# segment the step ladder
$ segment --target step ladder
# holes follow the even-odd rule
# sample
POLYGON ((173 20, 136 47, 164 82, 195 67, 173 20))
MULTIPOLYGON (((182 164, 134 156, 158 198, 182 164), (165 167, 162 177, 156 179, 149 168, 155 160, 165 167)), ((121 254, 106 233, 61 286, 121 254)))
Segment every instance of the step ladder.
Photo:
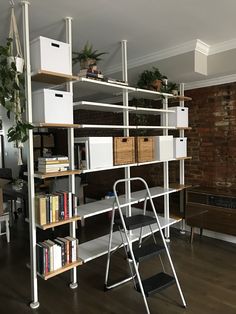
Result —
POLYGON ((109 290, 127 282, 133 280, 135 289, 142 294, 146 309, 146 313, 150 314, 147 298, 148 297, 176 283, 184 308, 186 304, 171 258, 170 255, 155 208, 148 186, 145 180, 139 177, 133 177, 135 178, 123 179, 116 181, 113 187, 115 198, 112 212, 110 233, 107 260, 104 290, 109 290), (128 201, 120 200, 117 191, 117 186, 121 184, 130 184, 133 181, 141 181, 145 188, 145 197, 143 203, 142 214, 136 214, 132 216, 132 207, 131 210, 131 215, 124 215, 123 210, 129 206, 132 201, 128 201), (108 284, 111 259, 112 254, 122 247, 124 248, 130 271, 131 276, 113 284, 108 284), (163 271, 149 278, 142 280, 140 274, 139 269, 140 263, 154 257, 159 257, 163 271), (114 226, 117 226, 120 232, 121 242, 115 249, 112 246, 112 241, 114 226), (172 274, 166 273, 163 262, 160 254, 165 252, 166 253, 170 266, 172 274), (139 230, 138 248, 134 248, 132 244, 132 232, 139 230), (150 230, 148 238, 152 237, 154 243, 146 244, 143 243, 148 239, 143 237, 143 230, 148 227, 150 230), (153 226, 157 227, 161 237, 161 245, 157 243, 157 241, 153 231, 153 226), (150 216, 150 211, 147 213, 146 209, 148 200, 150 203, 154 215, 150 216), (118 215, 115 215, 116 211, 118 207, 118 215))

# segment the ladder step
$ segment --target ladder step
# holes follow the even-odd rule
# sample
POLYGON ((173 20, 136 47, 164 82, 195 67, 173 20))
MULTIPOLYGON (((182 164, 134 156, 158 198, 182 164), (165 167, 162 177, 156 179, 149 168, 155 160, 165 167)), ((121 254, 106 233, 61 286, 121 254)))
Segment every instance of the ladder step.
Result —
MULTIPOLYGON (((175 278, 165 273, 161 272, 153 276, 142 281, 142 283, 145 294, 147 297, 153 294, 157 293, 166 288, 174 284, 175 284, 175 278)), ((141 292, 140 287, 137 283, 137 291, 140 292, 141 292)))
MULTIPOLYGON (((142 247, 134 249, 133 250, 134 255, 137 262, 140 262, 146 260, 151 257, 157 256, 159 254, 166 249, 164 248, 166 247, 153 243, 151 244, 142 246, 142 247)), ((130 256, 130 253, 129 254, 130 256)))
MULTIPOLYGON (((133 215, 135 216, 128 217, 124 217, 124 219, 126 226, 127 230, 131 230, 149 225, 157 222, 155 218, 149 216, 141 215, 133 215)), ((123 228, 122 222, 121 219, 115 219, 115 224, 123 228)))

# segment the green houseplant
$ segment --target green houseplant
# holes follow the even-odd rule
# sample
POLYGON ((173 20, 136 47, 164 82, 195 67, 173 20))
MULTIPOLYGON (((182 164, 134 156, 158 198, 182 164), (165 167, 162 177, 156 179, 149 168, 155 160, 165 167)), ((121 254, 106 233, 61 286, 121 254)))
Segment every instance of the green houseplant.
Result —
POLYGON ((160 91, 162 84, 162 80, 167 78, 165 75, 161 74, 161 73, 158 68, 154 67, 153 66, 152 70, 146 70, 142 72, 139 76, 137 84, 138 87, 141 88, 151 89, 153 90, 160 91))
POLYGON ((12 38, 8 38, 5 46, 0 46, 0 102, 3 107, 7 110, 7 115, 8 119, 13 118, 13 124, 11 128, 9 128, 7 136, 9 142, 15 142, 15 146, 18 148, 22 147, 22 143, 24 143, 28 138, 28 130, 34 128, 31 124, 24 122, 23 116, 25 109, 25 92, 24 71, 21 73, 17 71, 16 65, 14 61, 9 64, 9 57, 11 57, 11 50, 12 38))
POLYGON ((73 64, 80 63, 80 69, 87 69, 92 66, 96 65, 99 60, 100 62, 101 58, 100 57, 105 54, 107 54, 107 52, 98 52, 98 50, 94 50, 93 45, 87 42, 81 51, 77 52, 73 52, 73 56, 72 61, 73 59, 73 64))

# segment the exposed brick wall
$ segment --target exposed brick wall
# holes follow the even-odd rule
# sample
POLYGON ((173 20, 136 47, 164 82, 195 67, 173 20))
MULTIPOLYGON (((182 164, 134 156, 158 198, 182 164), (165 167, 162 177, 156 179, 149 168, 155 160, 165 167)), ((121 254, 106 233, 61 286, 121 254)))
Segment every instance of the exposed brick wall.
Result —
POLYGON ((186 163, 186 178, 189 183, 200 184, 206 186, 236 187, 236 98, 236 83, 231 83, 218 86, 196 89, 187 92, 188 96, 192 97, 193 101, 189 105, 189 115, 190 125, 193 129, 186 133, 188 140, 188 148, 189 156, 193 157, 192 161, 186 163))

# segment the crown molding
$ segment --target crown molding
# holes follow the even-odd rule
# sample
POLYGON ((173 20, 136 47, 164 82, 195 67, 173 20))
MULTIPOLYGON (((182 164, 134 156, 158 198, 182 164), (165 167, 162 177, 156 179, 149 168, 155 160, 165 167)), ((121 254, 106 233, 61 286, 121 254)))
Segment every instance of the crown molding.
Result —
MULTIPOLYGON (((132 59, 128 61, 128 68, 130 69, 150 63, 162 60, 189 52, 193 51, 198 47, 199 51, 204 50, 203 46, 204 48, 206 44, 197 39, 198 40, 192 40, 176 46, 161 50, 156 52, 132 59)), ((109 75, 113 73, 120 72, 121 70, 121 65, 119 64, 117 65, 111 66, 106 69, 105 74, 109 75)))
POLYGON ((215 54, 229 50, 234 49, 236 48, 236 38, 234 39, 222 42, 219 43, 211 46, 210 48, 209 55, 211 55, 215 54))
POLYGON ((223 76, 215 78, 208 79, 204 80, 187 83, 185 83, 185 90, 189 90, 194 89, 206 87, 220 85, 229 83, 236 82, 236 74, 232 74, 232 75, 223 76))
POLYGON ((201 52, 203 54, 207 56, 209 55, 210 47, 209 45, 198 39, 197 38, 196 43, 195 51, 201 52))

